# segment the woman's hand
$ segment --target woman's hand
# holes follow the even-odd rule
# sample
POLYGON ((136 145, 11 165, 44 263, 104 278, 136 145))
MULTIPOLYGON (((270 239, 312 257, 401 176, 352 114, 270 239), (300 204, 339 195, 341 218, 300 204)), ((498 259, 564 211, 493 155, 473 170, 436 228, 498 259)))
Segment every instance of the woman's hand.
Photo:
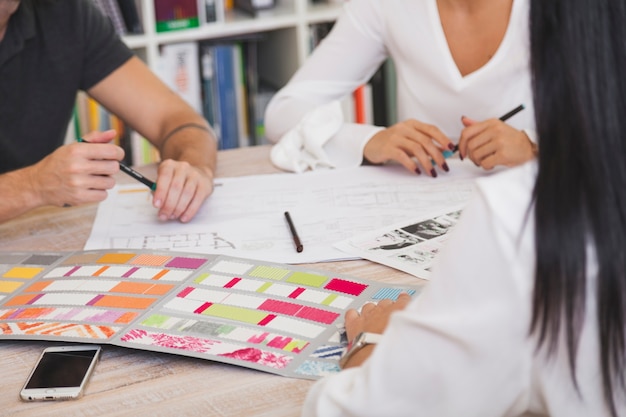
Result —
POLYGON ((420 174, 422 170, 432 177, 437 177, 437 172, 433 166, 433 162, 447 172, 449 170, 442 152, 446 150, 454 150, 454 145, 437 127, 410 119, 394 125, 377 133, 369 140, 364 149, 364 158, 373 163, 384 163, 392 160, 401 164, 410 171, 420 174))
MULTIPOLYGON (((389 299, 381 300, 377 304, 371 303, 367 303, 362 306, 360 313, 356 309, 351 309, 346 312, 345 319, 345 327, 348 340, 351 341, 361 332, 368 332, 382 334, 386 328, 390 317, 393 312, 404 309, 411 300, 411 296, 406 293, 401 293, 395 302, 389 299)), ((366 347, 350 358, 346 364, 345 368, 360 365, 371 353, 372 349, 366 347)))
POLYGON ((518 130, 498 119, 490 119, 482 122, 478 122, 463 116, 462 121, 465 127, 462 132, 459 142, 459 150, 461 158, 467 157, 477 165, 487 170, 492 170, 497 164, 510 167, 519 165, 532 159, 536 153, 536 147, 523 131, 518 130))

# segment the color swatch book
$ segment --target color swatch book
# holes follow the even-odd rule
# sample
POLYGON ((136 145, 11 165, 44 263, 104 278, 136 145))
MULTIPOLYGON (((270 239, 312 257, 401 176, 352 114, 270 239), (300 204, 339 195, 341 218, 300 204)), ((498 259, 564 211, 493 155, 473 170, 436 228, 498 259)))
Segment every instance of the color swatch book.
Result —
POLYGON ((338 360, 346 345, 343 329, 343 313, 350 308, 359 308, 362 304, 388 298, 395 299, 400 292, 417 293, 418 287, 397 286, 288 265, 224 256, 151 251, 94 250, 73 252, 0 253, 0 339, 42 340, 109 344, 131 348, 170 353, 228 363, 295 378, 314 379, 339 371, 338 360))

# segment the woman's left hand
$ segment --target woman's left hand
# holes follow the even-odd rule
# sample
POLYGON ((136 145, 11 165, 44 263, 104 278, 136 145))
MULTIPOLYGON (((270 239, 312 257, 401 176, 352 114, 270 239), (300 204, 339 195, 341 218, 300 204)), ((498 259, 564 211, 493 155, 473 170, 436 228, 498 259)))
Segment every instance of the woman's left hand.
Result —
MULTIPOLYGON (((355 309, 351 309, 346 312, 345 319, 345 326, 348 340, 351 341, 361 332, 368 332, 382 334, 387 326, 390 317, 393 312, 404 309, 411 300, 411 296, 406 293, 401 293, 395 302, 389 299, 382 300, 377 303, 367 303, 362 306, 360 313, 355 309)), ((363 350, 350 359, 346 367, 359 365, 371 354, 370 350, 363 350)))
POLYGON ((532 159, 536 152, 536 147, 523 131, 518 130, 498 119, 490 119, 482 122, 478 122, 463 116, 462 121, 465 127, 462 132, 459 142, 459 150, 461 158, 469 157, 475 164, 486 170, 490 170, 499 165, 511 167, 519 165, 532 159))

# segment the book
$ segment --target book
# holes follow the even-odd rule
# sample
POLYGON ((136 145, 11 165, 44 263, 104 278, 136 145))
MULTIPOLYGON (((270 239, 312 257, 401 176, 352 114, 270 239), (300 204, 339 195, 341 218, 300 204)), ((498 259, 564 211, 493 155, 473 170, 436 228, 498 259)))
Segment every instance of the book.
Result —
POLYGON ((343 324, 345 312, 351 308, 360 308, 364 303, 396 298, 403 291, 415 296, 420 291, 418 286, 401 286, 365 280, 333 272, 226 256, 143 250, 95 250, 67 252, 0 252, 0 340, 35 340, 107 344, 136 349, 188 356, 245 367, 288 377, 313 380, 339 371, 338 360, 347 345, 343 324))
POLYGON ((157 32, 163 32, 199 27, 200 23, 197 0, 154 0, 154 6, 157 32))
POLYGON ((365 85, 361 85, 355 89, 353 93, 354 105, 355 116, 354 118, 357 123, 361 124, 366 123, 367 116, 366 113, 366 96, 365 85))
POLYGON ((237 9, 242 10, 254 16, 256 16, 259 11, 270 9, 276 5, 275 0, 234 0, 233 6, 237 9))
POLYGON ((214 45, 204 43, 200 46, 201 54, 200 60, 201 64, 202 92, 203 115, 216 132, 219 131, 219 118, 217 98, 217 93, 214 76, 215 72, 214 45))
POLYGON ((354 109, 355 113, 354 118, 355 122, 361 124, 373 124, 373 117, 372 90, 371 85, 367 83, 360 86, 354 91, 352 95, 354 102, 354 109))
POLYGON ((129 165, 138 166, 151 164, 160 161, 160 154, 157 148, 152 145, 149 141, 137 132, 133 130, 128 130, 129 142, 128 146, 130 154, 132 158, 128 163, 129 165))
POLYGON ((373 123, 377 126, 389 127, 390 125, 386 111, 387 93, 388 84, 387 77, 387 72, 385 68, 388 62, 385 62, 370 79, 371 92, 372 96, 372 111, 373 123))
POLYGON ((251 142, 250 137, 248 113, 248 105, 247 82, 246 65, 243 54, 243 42, 238 41, 233 44, 233 65, 236 101, 236 111, 238 131, 238 147, 244 147, 249 146, 251 142))
POLYGON ((137 6, 136 0, 117 0, 118 5, 122 15, 126 30, 126 33, 133 34, 138 34, 143 33, 143 29, 137 6))
POLYGON ((204 24, 224 20, 219 16, 223 14, 223 10, 220 10, 222 3, 217 0, 200 0, 201 8, 203 12, 203 16, 202 21, 204 24))
POLYGON ((77 94, 74 106, 72 118, 72 131, 66 135, 66 144, 75 141, 92 131, 103 131, 113 129, 117 133, 111 142, 125 149, 125 156, 123 162, 130 164, 132 161, 132 155, 130 147, 130 133, 131 129, 118 117, 111 113, 94 99, 87 95, 83 90, 77 94))
POLYGON ((162 46, 160 57, 159 66, 156 72, 160 77, 171 89, 177 93, 195 110, 199 113, 202 113, 202 95, 200 83, 199 47, 197 42, 191 41, 192 42, 170 43, 162 46))
POLYGON ((257 115, 257 103, 259 92, 258 55, 258 39, 250 39, 241 44, 243 60, 243 66, 245 73, 244 92, 246 99, 246 103, 247 107, 246 111, 249 142, 250 145, 258 145, 263 134, 260 135, 257 127, 259 119, 263 120, 263 113, 257 115))
POLYGON ((309 26, 309 47, 311 53, 319 44, 330 32, 334 26, 334 22, 321 22, 309 26))
POLYGON ((264 118, 266 109, 270 101, 277 91, 277 89, 271 86, 266 83, 260 82, 257 93, 250 99, 253 103, 254 108, 253 112, 254 120, 252 123, 254 134, 255 145, 272 144, 265 135, 264 118))
POLYGON ((214 51, 215 77, 217 97, 219 126, 220 128, 218 133, 219 149, 230 149, 238 147, 239 143, 239 126, 237 112, 237 95, 235 75, 234 58, 235 49, 234 44, 230 43, 215 44, 214 51))
POLYGON ((119 5, 116 0, 93 0, 96 5, 101 11, 105 15, 109 17, 118 35, 124 35, 126 32, 126 26, 119 5))

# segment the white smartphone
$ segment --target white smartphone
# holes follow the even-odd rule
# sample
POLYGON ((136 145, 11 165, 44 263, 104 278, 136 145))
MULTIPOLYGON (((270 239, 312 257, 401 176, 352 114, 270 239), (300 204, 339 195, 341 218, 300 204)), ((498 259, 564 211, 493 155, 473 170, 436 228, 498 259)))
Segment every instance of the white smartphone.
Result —
POLYGON ((44 349, 21 391, 20 396, 23 401, 66 400, 79 398, 83 393, 87 382, 95 367, 100 355, 101 347, 96 345, 77 345, 73 346, 65 346, 51 347, 44 349))

